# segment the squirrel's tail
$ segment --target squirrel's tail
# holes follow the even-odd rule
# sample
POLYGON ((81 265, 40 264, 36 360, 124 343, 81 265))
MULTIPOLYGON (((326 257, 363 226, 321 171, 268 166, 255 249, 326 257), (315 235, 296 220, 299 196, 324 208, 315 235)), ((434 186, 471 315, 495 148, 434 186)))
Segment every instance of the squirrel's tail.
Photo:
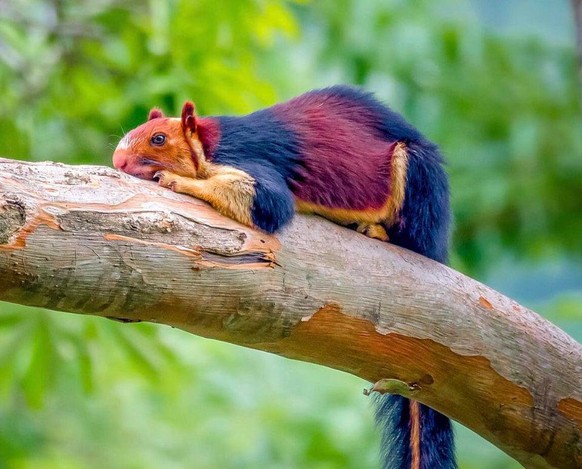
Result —
MULTIPOLYGON (((442 159, 436 146, 421 138, 407 144, 409 154, 406 193, 400 223, 390 228, 388 232, 391 243, 407 248, 439 262, 446 263, 447 257, 450 219, 447 177, 442 165, 442 159)), ((382 432, 383 469, 451 469, 456 468, 451 420, 443 415, 424 405, 397 395, 384 394, 376 398, 376 420, 382 432)))
POLYGON ((384 394, 376 397, 376 421, 382 432, 381 447, 383 469, 452 469, 457 468, 454 453, 453 432, 451 422, 447 417, 422 404, 397 395, 384 394))

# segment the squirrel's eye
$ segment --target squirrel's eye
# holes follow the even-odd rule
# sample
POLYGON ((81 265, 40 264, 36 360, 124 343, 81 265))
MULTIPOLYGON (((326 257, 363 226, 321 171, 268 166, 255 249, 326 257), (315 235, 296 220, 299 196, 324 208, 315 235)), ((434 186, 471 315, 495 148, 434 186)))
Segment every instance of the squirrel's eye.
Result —
POLYGON ((165 135, 161 133, 157 133, 152 136, 150 141, 152 145, 159 146, 163 146, 166 141, 166 137, 165 135))

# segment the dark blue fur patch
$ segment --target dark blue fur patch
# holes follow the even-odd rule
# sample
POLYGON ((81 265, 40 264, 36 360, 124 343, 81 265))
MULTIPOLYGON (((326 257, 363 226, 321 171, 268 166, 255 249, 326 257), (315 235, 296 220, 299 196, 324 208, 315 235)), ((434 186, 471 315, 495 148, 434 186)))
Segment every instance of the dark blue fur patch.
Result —
POLYGON ((244 171, 255 179, 255 195, 251 212, 252 219, 254 224, 266 232, 273 233, 290 221, 293 217, 295 212, 294 201, 293 195, 282 176, 272 165, 261 164, 252 161, 239 163, 238 168, 244 171))
POLYGON ((295 170, 301 161, 301 148, 294 133, 278 120, 271 109, 264 109, 248 115, 239 117, 225 116, 216 117, 220 128, 220 139, 217 147, 213 155, 213 162, 238 167, 243 163, 257 163, 264 166, 269 166, 276 170, 286 182, 295 176, 295 170))

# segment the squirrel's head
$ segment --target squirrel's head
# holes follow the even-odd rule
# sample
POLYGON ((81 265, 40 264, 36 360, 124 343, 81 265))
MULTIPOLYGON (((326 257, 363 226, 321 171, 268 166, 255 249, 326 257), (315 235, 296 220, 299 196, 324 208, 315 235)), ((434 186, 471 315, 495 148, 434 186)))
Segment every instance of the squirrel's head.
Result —
POLYGON ((148 121, 127 133, 118 144, 113 155, 113 163, 114 167, 134 176, 144 179, 152 179, 157 171, 165 169, 182 176, 195 177, 198 171, 205 161, 203 149, 197 134, 197 122, 194 104, 187 101, 183 106, 181 118, 166 118, 160 109, 152 109, 149 114, 148 121))

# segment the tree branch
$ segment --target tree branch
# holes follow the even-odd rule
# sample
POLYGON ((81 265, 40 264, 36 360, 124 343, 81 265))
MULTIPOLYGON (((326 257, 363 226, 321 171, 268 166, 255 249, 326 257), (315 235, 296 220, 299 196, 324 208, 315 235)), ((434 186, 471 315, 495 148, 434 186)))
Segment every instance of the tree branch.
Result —
POLYGON ((339 369, 373 382, 388 379, 377 384, 419 400, 472 429, 527 466, 582 467, 582 347, 554 325, 499 293, 455 271, 406 250, 367 238, 316 217, 299 216, 278 237, 265 235, 220 216, 204 203, 103 167, 70 166, 54 163, 29 163, 0 159, 0 300, 57 310, 162 323, 200 335, 339 369))

